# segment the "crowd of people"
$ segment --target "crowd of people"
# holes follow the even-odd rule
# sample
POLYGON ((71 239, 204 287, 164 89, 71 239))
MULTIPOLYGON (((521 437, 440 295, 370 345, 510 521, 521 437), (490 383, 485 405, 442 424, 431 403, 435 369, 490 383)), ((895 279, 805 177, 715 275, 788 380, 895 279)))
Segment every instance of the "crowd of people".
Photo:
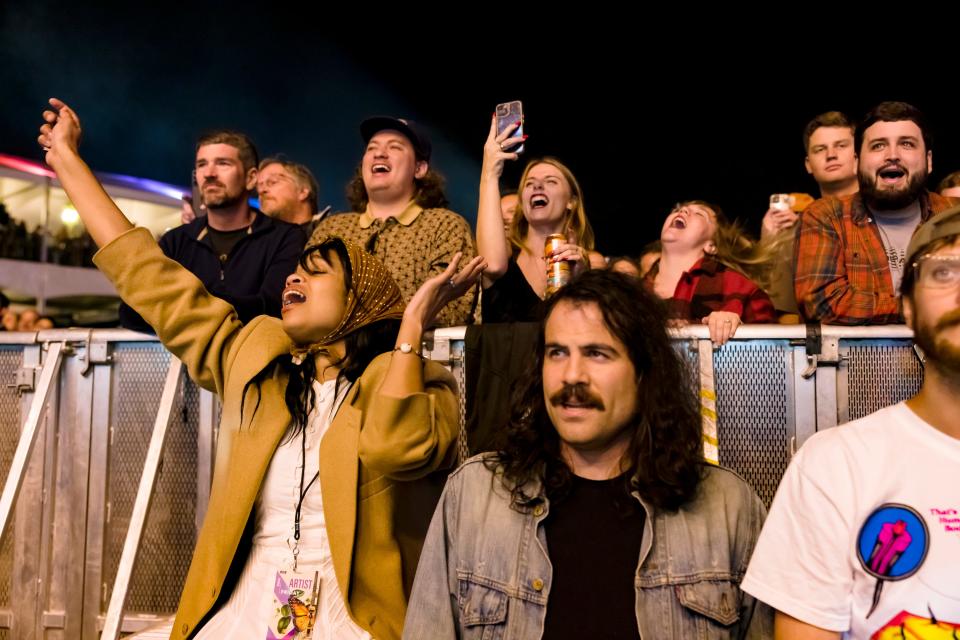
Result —
POLYGON ((134 314, 184 363, 193 379, 222 396, 215 482, 170 637, 418 638, 751 638, 950 637, 960 630, 960 493, 952 479, 960 460, 960 335, 960 208, 924 187, 933 159, 922 113, 905 103, 881 103, 855 125, 837 112, 815 117, 806 130, 807 166, 823 197, 777 199, 765 215, 760 240, 752 240, 713 203, 691 199, 667 212, 658 244, 637 255, 605 260, 596 249, 583 194, 570 169, 553 157, 528 162, 515 193, 501 193, 500 176, 522 138, 493 124, 483 149, 476 243, 464 218, 448 209, 426 132, 409 120, 381 117, 361 123, 365 149, 350 190, 353 213, 316 216, 316 184, 306 169, 286 161, 260 162, 250 141, 236 132, 213 132, 198 141, 195 164, 201 214, 156 242, 129 222, 99 185, 79 154, 80 119, 70 107, 52 98, 37 140, 100 250, 94 258, 134 314), (768 515, 753 489, 735 473, 704 462, 699 399, 688 369, 668 339, 667 326, 687 322, 706 324, 718 345, 730 339, 741 323, 775 322, 793 314, 806 321, 845 324, 906 322, 925 356, 923 388, 914 398, 849 425, 813 436, 791 463, 768 515), (438 497, 436 477, 453 467, 458 419, 456 385, 448 373, 420 353, 422 334, 432 326, 469 324, 477 313, 484 323, 535 321, 539 330, 535 352, 514 354, 531 362, 493 448, 455 469, 438 497), (554 288, 552 268, 563 262, 571 281, 554 288), (247 194, 260 191, 262 212, 249 207, 247 194), (549 237, 559 236, 552 253, 543 254, 549 237))

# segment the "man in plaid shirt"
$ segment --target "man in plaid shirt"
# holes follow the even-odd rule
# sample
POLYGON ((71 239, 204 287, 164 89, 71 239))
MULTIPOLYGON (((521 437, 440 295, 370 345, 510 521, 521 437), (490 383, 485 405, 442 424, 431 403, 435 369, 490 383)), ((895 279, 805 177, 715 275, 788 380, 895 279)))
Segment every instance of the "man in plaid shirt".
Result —
POLYGON ((855 144, 859 152, 858 193, 841 197, 825 197, 811 204, 801 216, 795 249, 796 268, 795 291, 801 314, 806 321, 845 325, 902 323, 897 296, 908 242, 916 227, 931 216, 951 206, 951 200, 926 191, 925 184, 932 167, 932 152, 922 113, 911 105, 900 102, 884 102, 872 109, 856 129, 855 144))

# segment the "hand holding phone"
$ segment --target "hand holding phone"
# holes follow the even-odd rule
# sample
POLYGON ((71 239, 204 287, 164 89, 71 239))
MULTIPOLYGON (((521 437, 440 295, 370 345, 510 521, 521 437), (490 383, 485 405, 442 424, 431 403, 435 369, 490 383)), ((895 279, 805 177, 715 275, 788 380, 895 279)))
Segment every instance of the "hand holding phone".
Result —
MULTIPOLYGON (((513 132, 510 137, 515 138, 523 138, 523 119, 522 102, 518 100, 510 102, 498 104, 495 111, 497 124, 497 135, 502 134, 511 124, 518 124, 517 128, 513 132)), ((509 150, 516 153, 522 153, 525 145, 521 144, 509 150)))

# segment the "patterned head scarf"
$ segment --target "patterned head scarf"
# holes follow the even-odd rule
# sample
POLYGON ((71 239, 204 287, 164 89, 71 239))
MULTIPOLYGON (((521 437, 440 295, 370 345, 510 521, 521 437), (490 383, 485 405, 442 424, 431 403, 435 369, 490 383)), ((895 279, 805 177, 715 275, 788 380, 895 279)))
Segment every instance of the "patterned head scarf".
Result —
POLYGON ((302 267, 309 269, 306 263, 313 251, 319 251, 338 244, 344 248, 348 257, 351 274, 351 285, 347 295, 344 315, 339 325, 324 337, 311 345, 294 347, 291 352, 294 362, 298 364, 308 356, 323 350, 328 346, 360 328, 385 319, 401 319, 405 306, 399 288, 382 262, 356 245, 338 236, 328 236, 310 244, 304 251, 300 260, 302 267))

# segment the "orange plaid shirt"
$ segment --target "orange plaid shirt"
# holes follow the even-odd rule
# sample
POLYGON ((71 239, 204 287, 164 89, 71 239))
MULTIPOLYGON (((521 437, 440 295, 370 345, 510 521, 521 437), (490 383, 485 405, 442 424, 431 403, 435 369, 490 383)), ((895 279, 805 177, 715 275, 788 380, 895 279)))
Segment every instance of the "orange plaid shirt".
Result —
MULTIPOLYGON (((902 323, 897 292, 894 292, 887 255, 877 226, 858 193, 849 196, 821 198, 810 205, 800 216, 795 245, 795 291, 800 313, 806 321, 840 325, 887 324, 902 323)), ((923 190, 920 196, 922 221, 954 205, 953 200, 923 190)))

